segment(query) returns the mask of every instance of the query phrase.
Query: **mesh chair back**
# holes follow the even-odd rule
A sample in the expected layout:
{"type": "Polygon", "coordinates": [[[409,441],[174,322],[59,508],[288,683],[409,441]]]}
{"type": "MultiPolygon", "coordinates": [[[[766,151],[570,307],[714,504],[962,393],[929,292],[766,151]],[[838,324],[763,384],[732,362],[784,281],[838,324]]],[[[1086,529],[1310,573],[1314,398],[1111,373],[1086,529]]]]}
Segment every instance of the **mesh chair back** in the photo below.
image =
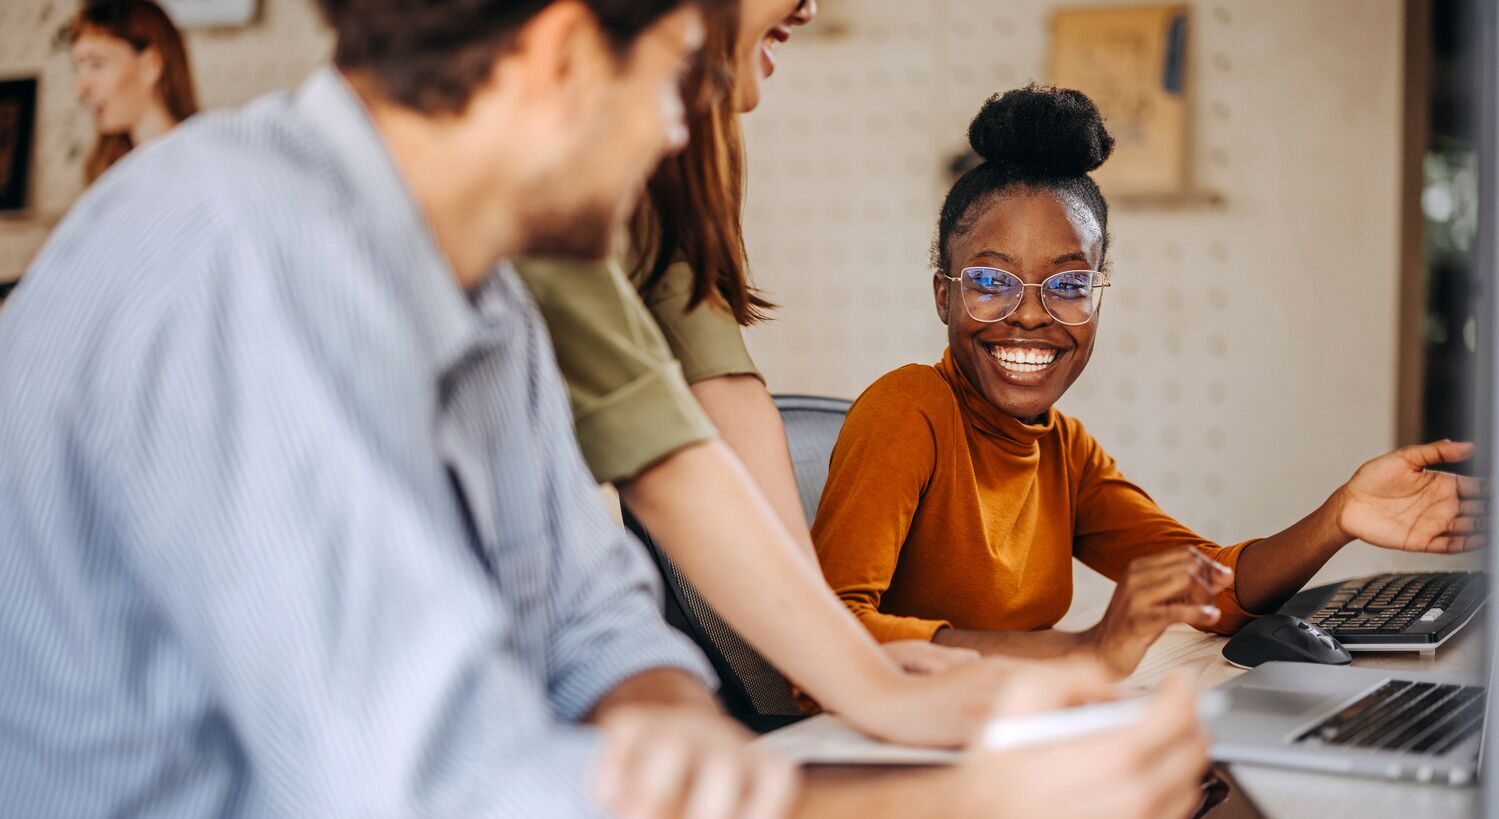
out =
{"type": "Polygon", "coordinates": [[[809,523],[814,520],[822,492],[827,479],[830,457],[851,403],[841,399],[796,395],[776,396],[775,403],[780,411],[785,428],[802,505],[809,523]]]}
{"type": "MultiPolygon", "coordinates": [[[[626,508],[624,515],[626,524],[646,546],[661,573],[667,587],[666,619],[693,639],[711,661],[722,682],[719,694],[727,711],[754,731],[763,732],[787,725],[805,716],[794,700],[789,681],[720,618],[626,508]]],[[[844,400],[804,396],[778,396],[775,401],[782,414],[802,503],[809,520],[813,518],[827,474],[828,460],[850,403],[844,400]]]]}

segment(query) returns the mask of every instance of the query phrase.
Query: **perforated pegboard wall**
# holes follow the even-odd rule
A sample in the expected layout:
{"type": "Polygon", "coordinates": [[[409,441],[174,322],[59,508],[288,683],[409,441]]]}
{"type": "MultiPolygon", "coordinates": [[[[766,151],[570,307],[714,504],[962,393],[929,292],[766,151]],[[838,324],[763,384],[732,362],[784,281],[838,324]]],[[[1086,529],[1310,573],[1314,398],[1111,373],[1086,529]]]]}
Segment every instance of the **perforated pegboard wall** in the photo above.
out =
{"type": "MultiPolygon", "coordinates": [[[[73,73],[66,48],[56,46],[55,35],[77,7],[76,0],[0,0],[0,78],[40,76],[38,123],[30,215],[25,218],[0,218],[0,282],[17,278],[45,240],[48,231],[76,197],[82,187],[81,164],[93,140],[91,120],[76,102],[73,73]]],[[[238,104],[271,90],[294,85],[329,54],[330,41],[311,0],[260,0],[260,15],[254,25],[241,28],[187,32],[187,45],[202,108],[208,110],[238,104]]]]}
{"type": "MultiPolygon", "coordinates": [[[[1063,403],[1164,507],[1209,536],[1230,541],[1274,532],[1315,508],[1360,462],[1394,443],[1394,420],[1402,11],[1398,0],[1191,2],[1195,169],[1201,188],[1224,196],[1221,205],[1146,209],[1115,206],[1113,288],[1107,295],[1094,362],[1063,403]]],[[[935,361],[946,339],[933,311],[927,255],[946,181],[945,160],[965,146],[966,125],[988,95],[1043,77],[1049,12],[1063,4],[978,0],[826,0],[823,33],[801,32],[787,47],[762,108],[746,119],[751,171],[747,220],[752,263],[759,281],[784,307],[777,321],[751,331],[749,343],[774,390],[853,397],[878,376],[904,363],[935,361]]]]}

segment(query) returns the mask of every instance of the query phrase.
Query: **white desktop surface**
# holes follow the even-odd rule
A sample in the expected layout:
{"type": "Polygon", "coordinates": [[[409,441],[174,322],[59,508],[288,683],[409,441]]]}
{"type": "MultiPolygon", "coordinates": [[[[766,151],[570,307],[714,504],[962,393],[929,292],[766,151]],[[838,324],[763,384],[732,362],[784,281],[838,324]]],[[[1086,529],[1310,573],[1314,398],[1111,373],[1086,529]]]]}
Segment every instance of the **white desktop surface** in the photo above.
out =
{"type": "MultiPolygon", "coordinates": [[[[1328,775],[1236,764],[1230,770],[1254,802],[1269,819],[1336,819],[1343,816],[1358,819],[1439,819],[1477,817],[1481,790],[1477,786],[1461,787],[1328,775]]],[[[1204,691],[1245,672],[1224,660],[1220,653],[1226,638],[1205,634],[1184,626],[1174,626],[1148,651],[1136,672],[1123,683],[1126,688],[1150,689],[1169,673],[1183,671],[1204,691]]],[[[1430,657],[1414,653],[1354,653],[1353,662],[1356,666],[1484,676],[1483,613],[1430,657]]],[[[835,717],[820,716],[791,727],[811,738],[835,735],[845,730],[835,717]]],[[[1063,627],[1095,622],[1098,614],[1089,606],[1068,614],[1063,627]]]]}

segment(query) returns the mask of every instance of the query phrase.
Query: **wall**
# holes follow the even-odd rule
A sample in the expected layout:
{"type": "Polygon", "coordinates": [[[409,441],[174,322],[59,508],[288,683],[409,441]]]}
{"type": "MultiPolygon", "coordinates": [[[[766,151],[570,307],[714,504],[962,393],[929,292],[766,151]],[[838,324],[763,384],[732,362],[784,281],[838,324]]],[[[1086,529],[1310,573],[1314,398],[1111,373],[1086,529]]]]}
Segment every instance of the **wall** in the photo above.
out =
{"type": "MultiPolygon", "coordinates": [[[[1116,253],[1097,354],[1062,406],[1084,420],[1130,475],[1188,524],[1224,541],[1275,531],[1308,511],[1359,463],[1394,440],[1401,4],[1398,0],[1221,0],[1194,2],[1192,59],[1199,185],[1224,196],[1224,205],[1169,210],[1116,207],[1112,228],[1116,253]]],[[[945,338],[931,310],[927,253],[950,155],[962,148],[966,124],[986,96],[1041,76],[1050,4],[988,0],[823,0],[823,19],[787,46],[763,108],[745,121],[751,149],[749,240],[758,281],[784,306],[779,320],[751,332],[750,343],[774,390],[853,396],[882,373],[907,362],[936,360],[945,338]]],[[[0,78],[39,73],[43,79],[34,219],[0,221],[0,281],[18,276],[79,190],[79,166],[91,139],[90,122],[74,101],[69,60],[50,40],[73,7],[67,0],[0,0],[0,78]]],[[[204,107],[224,107],[297,82],[328,53],[328,40],[309,0],[263,0],[260,21],[247,29],[189,34],[189,46],[204,107]]],[[[1349,553],[1328,571],[1339,572],[1359,555],[1349,553]]]]}
{"type": "MultiPolygon", "coordinates": [[[[1084,421],[1127,472],[1171,512],[1209,536],[1230,541],[1277,531],[1311,510],[1363,460],[1392,446],[1395,432],[1396,319],[1402,10],[1399,0],[1191,2],[1196,171],[1201,189],[1223,195],[1223,204],[1168,208],[1115,207],[1113,288],[1106,294],[1098,347],[1090,367],[1061,405],[1084,421]]],[[[774,390],[854,397],[876,377],[904,363],[936,361],[946,338],[933,312],[927,256],[951,156],[965,146],[966,125],[988,95],[1042,76],[1051,4],[981,0],[826,0],[821,32],[803,31],[787,46],[763,107],[745,120],[751,159],[748,238],[757,281],[783,306],[778,320],[750,332],[751,348],[774,390]]],[[[1361,547],[1344,553],[1328,572],[1347,572],[1352,559],[1402,563],[1388,553],[1358,555],[1361,547]]]]}
{"type": "MultiPolygon", "coordinates": [[[[18,278],[45,240],[48,231],[77,196],[82,186],[81,164],[93,141],[92,121],[76,102],[72,69],[65,45],[54,45],[54,36],[78,6],[71,0],[0,0],[0,78],[40,76],[36,159],[33,167],[32,212],[24,219],[0,218],[0,282],[18,278]]],[[[187,32],[187,44],[202,107],[207,110],[240,104],[273,89],[295,85],[328,54],[331,42],[317,16],[312,0],[260,0],[261,12],[256,24],[246,28],[187,32]]]]}

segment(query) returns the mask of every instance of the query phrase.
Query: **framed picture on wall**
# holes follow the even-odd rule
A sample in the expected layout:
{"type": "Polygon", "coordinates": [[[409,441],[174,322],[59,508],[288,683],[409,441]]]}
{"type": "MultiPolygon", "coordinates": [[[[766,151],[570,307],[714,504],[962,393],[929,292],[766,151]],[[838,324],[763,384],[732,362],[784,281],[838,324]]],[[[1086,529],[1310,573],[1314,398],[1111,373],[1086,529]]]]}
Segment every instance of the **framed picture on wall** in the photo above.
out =
{"type": "Polygon", "coordinates": [[[254,22],[258,11],[259,0],[162,0],[161,4],[179,27],[185,29],[219,27],[246,26],[254,22]]]}
{"type": "Polygon", "coordinates": [[[1117,142],[1112,160],[1094,174],[1099,184],[1110,196],[1137,197],[1168,197],[1185,195],[1191,190],[1191,107],[1188,92],[1187,49],[1190,9],[1181,3],[1064,9],[1052,17],[1048,77],[1057,86],[1080,89],[1095,101],[1117,142]]]}
{"type": "Polygon", "coordinates": [[[32,160],[36,116],[38,80],[33,78],[0,81],[0,212],[19,212],[26,210],[32,160]]]}

